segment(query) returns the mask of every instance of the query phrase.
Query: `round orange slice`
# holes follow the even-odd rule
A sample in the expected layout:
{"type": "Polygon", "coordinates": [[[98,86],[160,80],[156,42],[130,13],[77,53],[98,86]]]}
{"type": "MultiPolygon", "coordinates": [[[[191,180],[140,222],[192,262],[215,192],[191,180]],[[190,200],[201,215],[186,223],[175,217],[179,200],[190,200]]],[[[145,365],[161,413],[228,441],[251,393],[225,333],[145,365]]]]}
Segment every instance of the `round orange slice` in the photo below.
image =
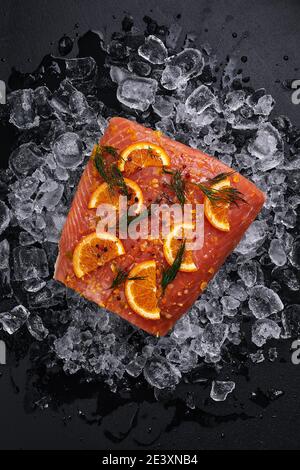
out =
{"type": "MultiPolygon", "coordinates": [[[[210,201],[208,197],[204,197],[204,212],[206,217],[211,224],[216,228],[221,231],[230,231],[230,224],[228,218],[229,207],[230,203],[214,204],[210,201]]],[[[212,186],[212,189],[218,190],[222,188],[230,187],[231,185],[229,178],[227,178],[212,186]]]]}
{"type": "Polygon", "coordinates": [[[143,262],[138,264],[129,272],[127,281],[125,283],[125,295],[129,305],[133,311],[144,318],[151,320],[156,320],[160,319],[160,310],[157,305],[158,300],[157,297],[156,270],[156,263],[153,259],[143,262]],[[131,278],[141,278],[139,279],[129,279],[131,278]]]}
{"type": "Polygon", "coordinates": [[[150,142],[138,142],[130,145],[121,152],[121,157],[118,166],[121,171],[125,170],[130,173],[134,171],[139,168],[154,166],[155,167],[170,166],[170,158],[163,148],[157,145],[150,142]]]}
{"type": "MultiPolygon", "coordinates": [[[[179,224],[172,229],[167,236],[164,241],[163,250],[165,258],[169,265],[173,264],[183,239],[184,238],[189,241],[188,232],[193,230],[193,224],[179,224]],[[186,231],[186,238],[184,236],[186,231]]],[[[199,270],[195,263],[193,259],[193,252],[189,250],[185,250],[183,258],[179,271],[188,272],[193,272],[199,270]]]]}
{"type": "MultiPolygon", "coordinates": [[[[109,204],[113,205],[117,210],[119,206],[119,196],[122,194],[117,191],[111,191],[107,183],[103,183],[98,186],[96,190],[92,194],[88,206],[89,209],[97,208],[101,204],[109,204]]],[[[130,205],[136,204],[136,208],[135,213],[139,214],[142,208],[143,202],[143,194],[141,189],[139,185],[134,181],[128,178],[124,178],[124,182],[129,190],[128,203],[130,205]]]]}
{"type": "Polygon", "coordinates": [[[75,273],[78,278],[82,278],[86,274],[94,270],[115,258],[125,253],[125,251],[122,242],[115,236],[107,232],[99,233],[94,232],[82,238],[75,248],[73,255],[73,268],[75,273]]]}

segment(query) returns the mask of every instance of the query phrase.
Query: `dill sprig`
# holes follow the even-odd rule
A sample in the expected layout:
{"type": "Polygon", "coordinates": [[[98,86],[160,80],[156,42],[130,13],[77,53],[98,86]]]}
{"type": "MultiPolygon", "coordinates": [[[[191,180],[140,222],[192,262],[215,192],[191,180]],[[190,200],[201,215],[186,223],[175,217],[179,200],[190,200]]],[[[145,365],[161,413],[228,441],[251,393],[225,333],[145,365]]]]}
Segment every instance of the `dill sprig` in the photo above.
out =
{"type": "Polygon", "coordinates": [[[169,283],[171,283],[175,278],[179,270],[182,263],[183,258],[185,250],[185,244],[186,244],[185,240],[183,240],[178,250],[175,258],[173,264],[164,271],[162,276],[161,285],[164,294],[165,290],[169,283]]]}
{"type": "Polygon", "coordinates": [[[236,205],[240,202],[246,203],[246,200],[242,197],[243,195],[240,191],[233,187],[225,187],[218,189],[213,188],[212,186],[222,181],[234,173],[234,172],[224,172],[219,174],[212,178],[208,179],[203,183],[195,183],[197,186],[210,201],[213,205],[226,204],[232,204],[232,203],[236,205]]]}
{"type": "Polygon", "coordinates": [[[172,175],[171,176],[171,181],[169,185],[168,186],[174,191],[181,206],[183,207],[186,201],[185,190],[185,181],[182,176],[179,170],[172,171],[164,168],[164,170],[163,168],[164,173],[172,175]]]}
{"type": "Polygon", "coordinates": [[[94,163],[97,170],[100,175],[103,179],[108,185],[111,191],[120,190],[124,195],[129,196],[129,193],[121,171],[119,169],[116,163],[108,164],[103,155],[105,152],[111,154],[114,158],[118,158],[118,151],[114,147],[108,146],[103,146],[97,145],[94,159],[94,163]]]}
{"type": "Polygon", "coordinates": [[[109,289],[113,289],[117,287],[127,280],[145,280],[146,278],[142,276],[135,276],[129,277],[129,273],[128,272],[121,269],[117,268],[117,274],[115,278],[114,278],[110,287],[109,288],[109,289]]]}

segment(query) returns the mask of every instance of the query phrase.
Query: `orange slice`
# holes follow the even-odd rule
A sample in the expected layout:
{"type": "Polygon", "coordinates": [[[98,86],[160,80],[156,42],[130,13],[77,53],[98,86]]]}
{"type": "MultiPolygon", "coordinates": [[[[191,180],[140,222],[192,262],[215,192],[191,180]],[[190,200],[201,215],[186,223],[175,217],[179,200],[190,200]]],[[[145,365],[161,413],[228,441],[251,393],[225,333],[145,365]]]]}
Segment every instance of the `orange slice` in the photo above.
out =
{"type": "Polygon", "coordinates": [[[132,144],[126,148],[121,152],[121,158],[119,162],[118,166],[121,171],[125,170],[131,173],[137,169],[143,167],[148,167],[152,166],[156,167],[169,166],[170,164],[170,158],[163,148],[155,144],[148,142],[138,142],[133,144],[132,144]]]}
{"type": "MultiPolygon", "coordinates": [[[[163,250],[165,258],[169,265],[172,265],[176,257],[176,255],[181,244],[185,232],[193,230],[193,224],[179,224],[174,227],[169,233],[164,241],[163,250]]],[[[179,271],[188,272],[193,272],[198,270],[198,269],[193,259],[193,251],[185,250],[184,256],[179,271]]],[[[187,233],[186,240],[189,241],[188,235],[187,233]]]]}
{"type": "MultiPolygon", "coordinates": [[[[117,191],[111,191],[107,183],[103,183],[98,186],[96,190],[92,194],[88,206],[89,209],[97,208],[101,204],[109,204],[113,205],[117,210],[119,206],[119,196],[122,194],[117,191]]],[[[143,202],[143,194],[141,189],[139,185],[134,181],[124,177],[124,181],[129,191],[128,201],[129,205],[137,204],[136,209],[134,213],[139,214],[142,208],[143,202]]]]}
{"type": "MultiPolygon", "coordinates": [[[[205,197],[204,200],[204,212],[206,217],[211,224],[216,228],[221,231],[230,231],[230,224],[228,218],[229,207],[230,203],[214,204],[210,202],[209,198],[205,197]]],[[[230,187],[231,184],[229,178],[227,178],[212,186],[213,189],[219,189],[227,187],[230,187]]]]}
{"type": "Polygon", "coordinates": [[[75,248],[73,255],[73,266],[75,274],[79,278],[103,265],[113,259],[125,253],[125,251],[122,242],[115,236],[109,233],[97,233],[95,232],[82,238],[75,248]]]}
{"type": "Polygon", "coordinates": [[[160,310],[157,305],[157,301],[156,268],[156,262],[153,260],[149,260],[138,264],[129,272],[127,280],[125,284],[125,295],[129,305],[134,312],[147,319],[152,320],[156,320],[160,319],[160,310]],[[141,277],[144,279],[129,280],[133,277],[141,277]]]}

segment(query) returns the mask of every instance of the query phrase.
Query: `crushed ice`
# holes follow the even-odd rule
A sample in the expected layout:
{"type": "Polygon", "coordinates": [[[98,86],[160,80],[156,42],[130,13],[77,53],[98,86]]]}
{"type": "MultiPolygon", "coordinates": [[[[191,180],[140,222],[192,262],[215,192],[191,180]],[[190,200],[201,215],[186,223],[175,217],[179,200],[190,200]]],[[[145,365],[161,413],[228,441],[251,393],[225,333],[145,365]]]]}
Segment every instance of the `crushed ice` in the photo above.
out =
{"type": "MultiPolygon", "coordinates": [[[[104,67],[89,56],[72,59],[53,58],[31,76],[31,86],[10,92],[7,106],[2,108],[1,119],[15,128],[17,137],[9,159],[9,168],[1,173],[1,191],[5,193],[4,202],[0,201],[0,280],[2,296],[0,307],[0,323],[4,332],[12,335],[24,327],[36,341],[46,341],[67,374],[84,371],[88,379],[101,376],[114,390],[122,378],[143,376],[154,389],[172,389],[202,361],[219,371],[230,356],[231,346],[247,341],[249,345],[249,359],[257,363],[266,359],[262,347],[271,340],[292,337],[300,332],[300,304],[289,305],[288,292],[299,290],[300,243],[296,225],[297,211],[300,205],[299,183],[300,169],[299,131],[284,117],[269,117],[274,105],[274,99],[262,89],[255,91],[244,85],[235,60],[229,59],[219,83],[216,77],[216,60],[207,46],[197,49],[192,36],[186,37],[182,51],[178,45],[182,30],[178,24],[147,37],[127,22],[125,32],[116,34],[110,44],[104,45],[102,35],[98,37],[98,56],[105,59],[104,67]],[[215,155],[254,181],[268,195],[265,207],[228,260],[187,315],[182,318],[168,336],[158,339],[139,331],[116,316],[88,302],[51,279],[61,230],[81,174],[93,144],[101,137],[110,116],[120,114],[157,128],[186,144],[215,155]],[[98,97],[102,89],[118,100],[111,104],[98,97]],[[48,75],[56,80],[56,86],[39,86],[48,75]],[[250,338],[245,335],[244,318],[252,325],[250,338]]],[[[235,382],[214,380],[210,395],[214,401],[223,401],[235,388],[235,382]]],[[[277,353],[274,347],[269,350],[269,358],[276,359],[277,353]]]]}

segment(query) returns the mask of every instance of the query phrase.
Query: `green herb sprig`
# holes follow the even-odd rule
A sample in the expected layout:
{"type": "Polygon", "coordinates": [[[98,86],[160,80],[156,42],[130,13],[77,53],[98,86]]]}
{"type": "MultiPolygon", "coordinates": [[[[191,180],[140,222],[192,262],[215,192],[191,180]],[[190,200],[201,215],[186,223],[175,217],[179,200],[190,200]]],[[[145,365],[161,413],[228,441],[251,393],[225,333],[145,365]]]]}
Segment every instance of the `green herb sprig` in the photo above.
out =
{"type": "Polygon", "coordinates": [[[183,240],[178,250],[175,258],[173,264],[164,271],[162,276],[161,285],[163,293],[164,294],[166,288],[175,278],[181,266],[185,251],[185,244],[186,244],[185,240],[183,240]]]}
{"type": "Polygon", "coordinates": [[[185,190],[185,181],[181,174],[179,170],[172,171],[164,168],[164,170],[163,168],[164,173],[172,175],[171,176],[171,181],[169,185],[168,185],[174,192],[181,206],[183,207],[186,201],[185,190]]]}
{"type": "Polygon", "coordinates": [[[94,160],[95,167],[102,178],[108,184],[110,191],[120,190],[124,195],[129,196],[128,188],[127,187],[122,173],[119,169],[116,163],[108,164],[103,155],[104,153],[108,153],[115,158],[119,157],[118,156],[118,151],[114,147],[108,146],[103,146],[97,145],[94,160]]]}
{"type": "Polygon", "coordinates": [[[233,187],[225,187],[218,189],[213,188],[214,185],[222,181],[234,173],[234,172],[224,172],[219,174],[212,178],[208,179],[203,183],[196,183],[197,186],[210,201],[213,205],[228,204],[232,204],[232,203],[236,205],[240,202],[246,203],[246,200],[242,197],[243,195],[240,191],[233,187]]]}
{"type": "Polygon", "coordinates": [[[108,288],[110,289],[114,289],[123,283],[128,279],[129,280],[145,280],[146,278],[142,276],[135,276],[129,277],[129,273],[127,271],[117,268],[117,274],[115,278],[114,278],[110,287],[108,288]]]}

